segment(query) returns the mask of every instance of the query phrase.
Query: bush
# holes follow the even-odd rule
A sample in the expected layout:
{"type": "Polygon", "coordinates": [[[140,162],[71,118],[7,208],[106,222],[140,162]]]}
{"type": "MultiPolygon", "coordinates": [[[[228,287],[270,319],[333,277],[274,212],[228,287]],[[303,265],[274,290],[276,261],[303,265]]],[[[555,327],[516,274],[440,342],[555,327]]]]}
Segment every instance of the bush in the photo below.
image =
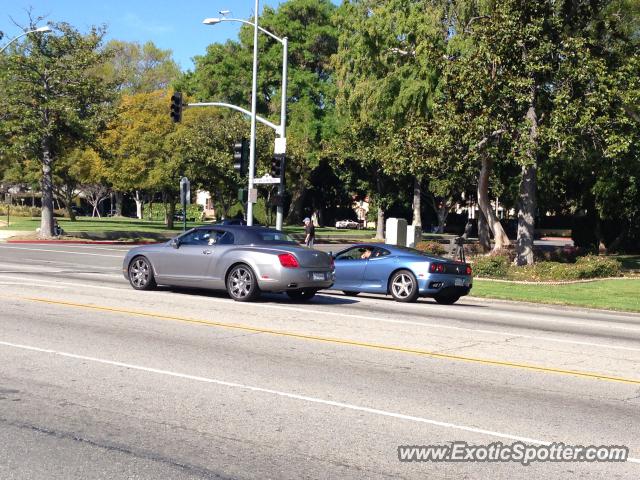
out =
{"type": "Polygon", "coordinates": [[[615,277],[621,275],[621,265],[617,260],[607,257],[588,256],[578,258],[575,263],[565,263],[542,261],[533,265],[520,267],[510,266],[509,277],[515,280],[534,281],[566,281],[597,278],[615,277]]]}
{"type": "MultiPolygon", "coordinates": [[[[38,207],[11,205],[10,210],[10,216],[25,217],[36,217],[41,215],[41,209],[38,207]]],[[[6,216],[8,204],[0,204],[0,216],[6,216]]]]}
{"type": "Polygon", "coordinates": [[[433,241],[429,241],[425,242],[420,242],[416,244],[415,248],[420,251],[430,254],[440,256],[444,255],[446,252],[445,248],[439,242],[433,241]]]}
{"type": "Polygon", "coordinates": [[[584,255],[584,252],[579,248],[569,245],[562,247],[558,247],[550,250],[537,248],[534,249],[534,255],[536,262],[544,262],[575,263],[579,255],[584,255]]]}
{"type": "Polygon", "coordinates": [[[617,260],[615,258],[589,255],[577,259],[575,266],[578,273],[578,278],[584,279],[593,278],[615,277],[621,275],[621,263],[617,260]]]}
{"type": "Polygon", "coordinates": [[[508,275],[509,271],[510,262],[508,257],[503,255],[497,255],[495,256],[488,256],[480,257],[476,259],[473,266],[474,274],[481,277],[504,278],[508,275]]]}

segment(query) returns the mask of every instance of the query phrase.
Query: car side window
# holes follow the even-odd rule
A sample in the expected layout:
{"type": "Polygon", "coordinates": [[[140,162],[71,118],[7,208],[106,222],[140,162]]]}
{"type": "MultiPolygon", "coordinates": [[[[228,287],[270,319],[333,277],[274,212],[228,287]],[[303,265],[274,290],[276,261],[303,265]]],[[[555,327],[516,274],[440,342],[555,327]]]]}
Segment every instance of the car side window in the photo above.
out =
{"type": "Polygon", "coordinates": [[[234,236],[231,232],[227,231],[225,232],[215,232],[217,233],[216,244],[223,245],[233,245],[235,241],[234,236]]]}
{"type": "Polygon", "coordinates": [[[335,260],[365,260],[371,257],[372,253],[374,249],[371,247],[362,246],[364,247],[355,247],[344,252],[337,256],[335,260]]]}
{"type": "Polygon", "coordinates": [[[216,233],[218,233],[211,230],[195,230],[185,235],[180,238],[180,245],[194,245],[198,246],[207,245],[212,245],[215,243],[216,233]]]}
{"type": "Polygon", "coordinates": [[[373,250],[373,251],[371,258],[378,258],[385,257],[389,255],[390,255],[390,251],[387,250],[383,248],[378,247],[373,250]]]}

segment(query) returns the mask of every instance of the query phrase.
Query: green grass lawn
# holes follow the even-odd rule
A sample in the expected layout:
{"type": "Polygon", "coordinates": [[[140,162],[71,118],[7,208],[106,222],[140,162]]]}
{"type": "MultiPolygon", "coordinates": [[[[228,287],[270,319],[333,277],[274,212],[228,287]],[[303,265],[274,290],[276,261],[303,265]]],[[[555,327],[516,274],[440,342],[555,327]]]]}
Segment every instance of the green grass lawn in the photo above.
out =
{"type": "MultiPolygon", "coordinates": [[[[168,230],[163,221],[152,221],[129,218],[111,217],[102,218],[78,217],[75,222],[65,218],[57,218],[58,222],[68,235],[79,232],[110,232],[114,231],[131,232],[153,232],[157,233],[166,232],[177,232],[182,230],[183,226],[182,222],[175,221],[173,230],[168,230]]],[[[376,234],[373,230],[345,230],[328,227],[316,228],[316,236],[329,235],[339,237],[351,237],[370,238],[376,234]]],[[[5,229],[27,231],[35,231],[40,225],[40,217],[11,217],[9,227],[1,227],[5,229]]],[[[284,231],[295,234],[304,234],[304,226],[287,226],[284,231]]],[[[204,224],[200,222],[187,222],[187,228],[204,224]]]]}
{"type": "Polygon", "coordinates": [[[471,295],[478,297],[492,298],[508,300],[555,304],[559,304],[635,312],[640,312],[640,279],[604,280],[586,283],[580,283],[564,285],[529,285],[495,282],[475,278],[471,295]]]}
{"type": "MultiPolygon", "coordinates": [[[[126,218],[106,218],[78,217],[76,221],[72,221],[68,219],[62,218],[57,219],[60,226],[64,229],[66,233],[83,232],[107,232],[112,231],[135,232],[166,232],[170,231],[162,221],[151,221],[126,218]]],[[[30,231],[35,231],[40,225],[40,217],[35,217],[31,218],[25,217],[12,217],[10,221],[10,226],[2,229],[30,231]]],[[[182,222],[175,221],[173,231],[178,231],[182,230],[182,222]]],[[[202,223],[187,222],[187,227],[189,228],[202,223]]]]}

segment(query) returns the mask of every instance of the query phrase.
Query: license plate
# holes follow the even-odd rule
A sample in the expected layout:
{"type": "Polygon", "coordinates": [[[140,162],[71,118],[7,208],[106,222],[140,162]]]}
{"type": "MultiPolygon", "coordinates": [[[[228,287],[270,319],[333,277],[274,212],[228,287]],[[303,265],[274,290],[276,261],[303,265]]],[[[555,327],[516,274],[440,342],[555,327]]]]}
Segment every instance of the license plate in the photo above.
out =
{"type": "Polygon", "coordinates": [[[324,273],[313,272],[313,280],[318,280],[322,281],[326,280],[326,274],[324,273]]]}
{"type": "Polygon", "coordinates": [[[465,283],[464,279],[460,278],[456,278],[455,281],[455,286],[464,286],[465,284],[465,283]]]}

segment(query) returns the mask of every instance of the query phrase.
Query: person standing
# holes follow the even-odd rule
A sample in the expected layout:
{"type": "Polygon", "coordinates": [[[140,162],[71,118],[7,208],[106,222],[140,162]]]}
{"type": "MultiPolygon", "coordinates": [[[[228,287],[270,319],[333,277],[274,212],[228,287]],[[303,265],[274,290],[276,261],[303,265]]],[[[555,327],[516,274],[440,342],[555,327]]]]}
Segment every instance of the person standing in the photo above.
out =
{"type": "Polygon", "coordinates": [[[309,217],[304,218],[305,240],[305,245],[311,248],[314,246],[315,240],[315,227],[313,223],[309,217]]]}

